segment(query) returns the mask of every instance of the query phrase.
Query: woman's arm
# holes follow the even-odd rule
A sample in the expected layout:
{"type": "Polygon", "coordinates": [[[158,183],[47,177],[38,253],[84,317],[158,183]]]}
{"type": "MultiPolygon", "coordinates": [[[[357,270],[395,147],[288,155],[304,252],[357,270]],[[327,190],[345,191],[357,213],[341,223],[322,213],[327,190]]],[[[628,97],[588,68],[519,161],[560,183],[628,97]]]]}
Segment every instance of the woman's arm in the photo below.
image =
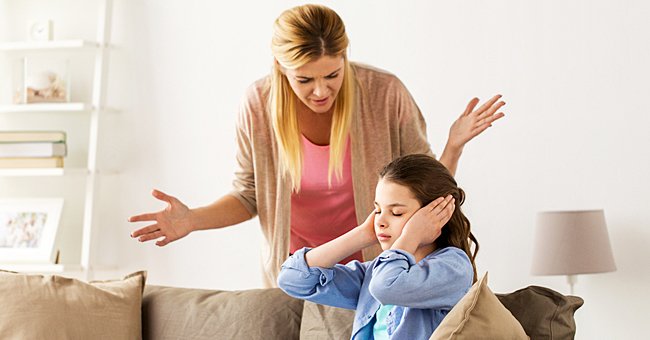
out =
{"type": "Polygon", "coordinates": [[[199,208],[189,209],[185,204],[175,197],[166,194],[158,190],[153,190],[152,195],[157,199],[167,203],[166,208],[157,212],[140,214],[129,218],[129,222],[152,222],[148,225],[138,229],[131,233],[132,237],[137,239],[141,242],[162,238],[155,243],[159,246],[163,246],[186,236],[192,231],[228,227],[250,219],[257,213],[257,204],[255,198],[256,185],[253,167],[253,145],[251,139],[253,135],[251,120],[253,105],[250,104],[253,92],[250,88],[240,107],[236,130],[238,148],[236,157],[237,165],[233,182],[233,191],[210,204],[199,208]]]}
{"type": "Polygon", "coordinates": [[[473,98],[468,104],[465,111],[459,117],[451,126],[447,143],[439,160],[450,172],[454,177],[456,172],[459,160],[465,144],[491,126],[494,121],[504,117],[504,112],[495,113],[506,104],[499,100],[502,95],[496,95],[477,109],[473,110],[479,102],[479,98],[473,98]]]}
{"type": "Polygon", "coordinates": [[[210,205],[194,209],[190,209],[183,203],[175,197],[166,194],[158,190],[154,190],[151,195],[167,204],[166,208],[157,212],[137,215],[129,218],[129,222],[139,222],[144,221],[152,223],[131,233],[131,237],[136,238],[141,242],[162,238],[155,243],[160,247],[184,237],[193,231],[199,230],[221,228],[237,224],[250,219],[252,216],[238,199],[230,195],[226,195],[210,205]]]}

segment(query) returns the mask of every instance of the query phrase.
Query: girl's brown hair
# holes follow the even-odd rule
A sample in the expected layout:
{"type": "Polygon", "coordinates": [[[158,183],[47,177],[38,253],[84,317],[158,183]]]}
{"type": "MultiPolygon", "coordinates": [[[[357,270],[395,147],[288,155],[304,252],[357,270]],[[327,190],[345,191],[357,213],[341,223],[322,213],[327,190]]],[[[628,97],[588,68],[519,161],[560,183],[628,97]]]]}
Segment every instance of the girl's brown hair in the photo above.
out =
{"type": "Polygon", "coordinates": [[[469,221],[460,208],[465,199],[465,193],[457,184],[455,180],[446,167],[432,157],[424,154],[413,154],[397,158],[385,166],[380,172],[380,179],[390,181],[408,187],[423,207],[439,197],[445,197],[450,194],[454,197],[456,206],[451,218],[441,230],[441,235],[436,239],[435,244],[437,248],[452,246],[462,249],[466,253],[470,260],[474,271],[473,282],[477,282],[477,275],[475,259],[479,249],[479,243],[471,231],[469,221]],[[470,247],[474,242],[474,252],[470,247]]]}

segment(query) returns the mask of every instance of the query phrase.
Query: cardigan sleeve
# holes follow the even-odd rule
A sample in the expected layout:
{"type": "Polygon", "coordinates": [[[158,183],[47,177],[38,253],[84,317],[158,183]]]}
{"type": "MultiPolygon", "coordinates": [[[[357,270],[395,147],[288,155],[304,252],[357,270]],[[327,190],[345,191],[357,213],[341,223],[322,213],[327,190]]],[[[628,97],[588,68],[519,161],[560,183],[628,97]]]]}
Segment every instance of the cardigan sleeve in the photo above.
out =
{"type": "Polygon", "coordinates": [[[253,159],[254,153],[252,139],[254,135],[253,116],[253,110],[257,107],[253,103],[256,93],[252,85],[247,92],[240,106],[237,122],[236,131],[237,152],[236,157],[235,177],[232,183],[233,189],[230,194],[239,200],[253,217],[257,214],[256,185],[254,173],[254,164],[253,159]]]}
{"type": "Polygon", "coordinates": [[[405,155],[418,153],[427,154],[435,157],[432,152],[430,145],[427,138],[427,131],[425,119],[415,101],[403,83],[398,79],[396,79],[395,89],[396,93],[396,105],[399,121],[400,154],[405,155]]]}

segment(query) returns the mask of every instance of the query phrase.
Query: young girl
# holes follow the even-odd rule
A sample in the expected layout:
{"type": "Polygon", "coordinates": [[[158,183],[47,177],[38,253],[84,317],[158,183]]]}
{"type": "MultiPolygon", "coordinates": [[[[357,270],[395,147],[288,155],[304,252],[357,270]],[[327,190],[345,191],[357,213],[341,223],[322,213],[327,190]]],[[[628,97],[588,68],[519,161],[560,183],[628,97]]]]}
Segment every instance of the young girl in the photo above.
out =
{"type": "Polygon", "coordinates": [[[447,169],[432,157],[420,154],[400,157],[385,166],[380,174],[375,196],[375,209],[362,224],[343,235],[316,248],[302,248],[284,262],[278,280],[278,286],[291,296],[318,303],[356,311],[351,339],[428,339],[445,316],[464,295],[476,280],[475,260],[478,244],[470,229],[470,223],[460,210],[465,195],[447,169]],[[362,263],[356,260],[343,265],[337,263],[351,254],[378,241],[384,251],[372,261],[362,263]],[[418,220],[435,220],[433,224],[422,224],[418,220]],[[475,244],[473,254],[469,246],[471,242],[475,244]]]}

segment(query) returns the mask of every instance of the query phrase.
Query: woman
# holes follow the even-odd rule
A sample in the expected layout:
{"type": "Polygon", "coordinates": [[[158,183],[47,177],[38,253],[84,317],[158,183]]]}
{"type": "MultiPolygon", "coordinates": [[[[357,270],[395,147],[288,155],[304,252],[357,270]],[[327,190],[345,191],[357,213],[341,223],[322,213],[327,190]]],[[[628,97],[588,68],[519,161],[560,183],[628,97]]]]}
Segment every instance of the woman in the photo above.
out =
{"type": "MultiPolygon", "coordinates": [[[[130,222],[153,220],[152,224],[134,231],[131,236],[142,242],[162,238],[155,243],[161,247],[194,231],[226,227],[240,223],[258,215],[268,246],[265,267],[265,283],[270,286],[274,285],[281,265],[288,255],[305,246],[317,246],[341,235],[358,225],[373,208],[375,174],[382,166],[398,156],[415,153],[432,154],[426,135],[425,122],[415,102],[399,79],[390,73],[368,66],[350,63],[347,58],[348,41],[343,22],[333,10],[321,5],[303,5],[284,11],[275,22],[271,48],[275,59],[271,74],[250,86],[240,109],[237,129],[238,153],[233,191],[207,206],[190,209],[176,198],[154,190],[153,196],[168,203],[165,210],[130,217],[130,222]]],[[[471,100],[465,111],[451,127],[448,142],[440,159],[453,175],[464,145],[504,115],[496,112],[505,104],[496,96],[474,111],[479,99],[471,100]]],[[[376,244],[343,260],[374,258],[382,249],[376,244]]]]}

